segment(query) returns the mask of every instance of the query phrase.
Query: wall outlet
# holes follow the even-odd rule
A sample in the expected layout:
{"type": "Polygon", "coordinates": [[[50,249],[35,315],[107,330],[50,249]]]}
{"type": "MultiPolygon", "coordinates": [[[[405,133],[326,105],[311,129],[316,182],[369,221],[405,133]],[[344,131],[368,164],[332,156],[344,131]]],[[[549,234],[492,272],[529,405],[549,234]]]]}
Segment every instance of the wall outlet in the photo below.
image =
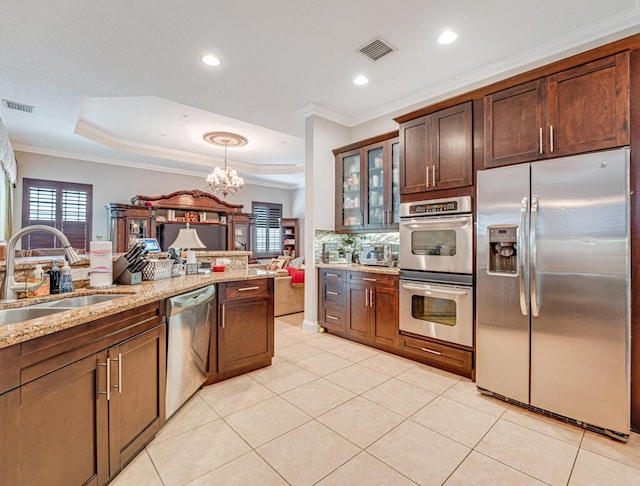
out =
{"type": "Polygon", "coordinates": [[[216,258],[216,265],[220,265],[229,266],[231,263],[231,259],[227,258],[216,258]]]}

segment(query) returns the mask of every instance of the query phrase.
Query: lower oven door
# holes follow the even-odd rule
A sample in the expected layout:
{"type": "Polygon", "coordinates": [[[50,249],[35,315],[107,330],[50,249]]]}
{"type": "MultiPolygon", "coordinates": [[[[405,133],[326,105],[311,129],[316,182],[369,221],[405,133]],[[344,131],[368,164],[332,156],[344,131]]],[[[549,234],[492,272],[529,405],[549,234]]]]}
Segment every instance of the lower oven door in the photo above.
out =
{"type": "Polygon", "coordinates": [[[473,288],[460,286],[436,284],[400,279],[400,330],[423,336],[430,337],[470,347],[473,345],[473,288]]]}

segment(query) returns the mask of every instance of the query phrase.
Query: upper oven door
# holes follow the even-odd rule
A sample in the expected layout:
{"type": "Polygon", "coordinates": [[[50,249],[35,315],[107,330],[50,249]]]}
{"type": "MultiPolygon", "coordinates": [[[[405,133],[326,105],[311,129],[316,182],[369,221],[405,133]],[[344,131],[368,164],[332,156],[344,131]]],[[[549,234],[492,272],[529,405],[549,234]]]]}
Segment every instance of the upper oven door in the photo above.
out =
{"type": "Polygon", "coordinates": [[[472,274],[472,246],[473,224],[471,215],[457,215],[455,216],[431,217],[417,217],[409,219],[403,219],[400,224],[400,240],[399,267],[408,270],[472,274]]]}

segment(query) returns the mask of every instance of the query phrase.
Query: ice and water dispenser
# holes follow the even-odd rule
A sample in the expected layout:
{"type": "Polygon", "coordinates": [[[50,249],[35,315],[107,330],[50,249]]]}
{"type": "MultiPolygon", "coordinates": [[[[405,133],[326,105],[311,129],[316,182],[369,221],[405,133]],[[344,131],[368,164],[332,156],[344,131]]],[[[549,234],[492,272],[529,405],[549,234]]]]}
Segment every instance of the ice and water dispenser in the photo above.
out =
{"type": "Polygon", "coordinates": [[[489,273],[511,275],[516,275],[518,270],[517,262],[518,254],[518,247],[517,243],[518,225],[495,225],[488,227],[489,239],[489,260],[488,269],[489,273]]]}

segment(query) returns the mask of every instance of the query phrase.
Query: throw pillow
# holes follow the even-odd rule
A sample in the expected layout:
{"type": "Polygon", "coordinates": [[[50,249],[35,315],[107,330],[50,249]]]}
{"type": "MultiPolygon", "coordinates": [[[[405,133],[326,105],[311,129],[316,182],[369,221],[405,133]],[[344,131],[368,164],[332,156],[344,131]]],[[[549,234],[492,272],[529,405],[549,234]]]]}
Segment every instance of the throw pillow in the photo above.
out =
{"type": "Polygon", "coordinates": [[[284,265],[280,268],[286,268],[290,263],[292,259],[292,257],[290,256],[281,255],[276,258],[279,260],[284,261],[284,265]]]}
{"type": "Polygon", "coordinates": [[[284,268],[283,267],[285,262],[284,260],[280,260],[273,258],[275,259],[272,259],[268,267],[268,270],[273,271],[284,268]]]}
{"type": "Polygon", "coordinates": [[[301,268],[301,267],[304,263],[305,257],[301,256],[302,257],[298,257],[290,261],[288,266],[290,267],[301,268]]]}

